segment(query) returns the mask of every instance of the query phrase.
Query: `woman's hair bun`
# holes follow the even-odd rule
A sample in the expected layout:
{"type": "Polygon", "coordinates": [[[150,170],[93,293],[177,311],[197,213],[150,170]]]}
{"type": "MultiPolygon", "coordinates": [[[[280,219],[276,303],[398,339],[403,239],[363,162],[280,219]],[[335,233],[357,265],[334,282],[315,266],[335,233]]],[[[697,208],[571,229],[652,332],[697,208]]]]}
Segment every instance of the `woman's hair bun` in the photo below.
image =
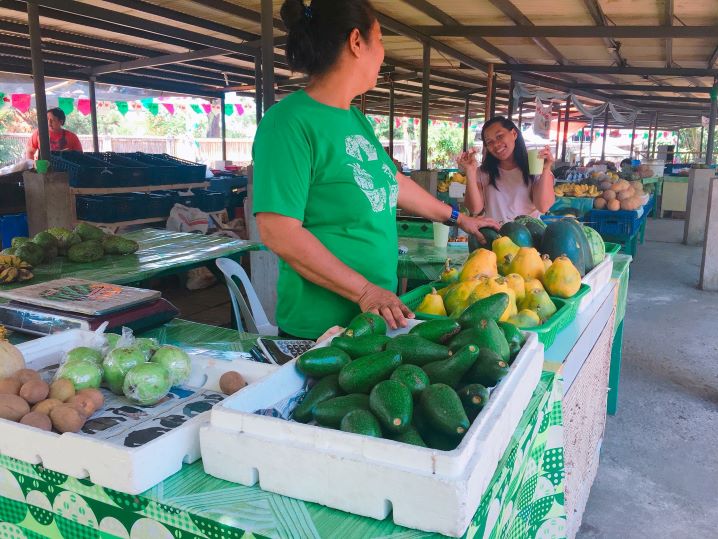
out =
{"type": "Polygon", "coordinates": [[[301,0],[286,0],[282,6],[280,13],[281,18],[287,28],[292,29],[306,22],[305,13],[305,3],[301,0]]]}

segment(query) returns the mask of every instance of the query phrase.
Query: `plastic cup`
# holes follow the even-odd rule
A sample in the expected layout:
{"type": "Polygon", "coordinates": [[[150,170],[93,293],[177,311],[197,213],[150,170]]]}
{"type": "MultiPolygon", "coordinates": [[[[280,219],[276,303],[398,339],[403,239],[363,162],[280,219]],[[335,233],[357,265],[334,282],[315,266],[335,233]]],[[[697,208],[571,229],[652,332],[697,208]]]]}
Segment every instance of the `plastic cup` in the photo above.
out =
{"type": "Polygon", "coordinates": [[[441,223],[433,223],[433,234],[434,246],[438,248],[443,248],[447,247],[450,229],[450,227],[441,223]]]}
{"type": "Polygon", "coordinates": [[[538,175],[542,174],[544,165],[544,158],[538,156],[541,148],[529,148],[528,151],[528,157],[529,175],[538,175]]]}
{"type": "Polygon", "coordinates": [[[43,174],[47,173],[49,168],[49,161],[47,160],[38,160],[35,162],[35,166],[38,173],[43,174]]]}

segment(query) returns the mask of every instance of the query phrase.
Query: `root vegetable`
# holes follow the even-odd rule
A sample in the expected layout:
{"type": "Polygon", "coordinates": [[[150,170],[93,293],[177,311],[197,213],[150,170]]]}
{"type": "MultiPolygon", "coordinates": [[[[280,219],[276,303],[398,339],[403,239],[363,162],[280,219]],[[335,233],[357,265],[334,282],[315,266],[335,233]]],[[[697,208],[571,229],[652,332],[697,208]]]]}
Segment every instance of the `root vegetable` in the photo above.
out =
{"type": "Polygon", "coordinates": [[[64,402],[75,394],[75,389],[73,384],[70,380],[64,379],[58,379],[51,383],[49,397],[56,399],[64,402]]]}
{"type": "Polygon", "coordinates": [[[247,383],[239,373],[235,371],[228,371],[221,376],[219,382],[220,390],[227,395],[230,395],[238,391],[247,385],[247,383]]]}
{"type": "Polygon", "coordinates": [[[39,373],[32,369],[24,368],[19,370],[14,373],[13,377],[20,381],[23,385],[30,380],[35,379],[40,379],[39,373]]]}
{"type": "Polygon", "coordinates": [[[14,378],[6,378],[0,381],[0,394],[18,395],[21,387],[22,387],[22,383],[18,380],[14,378]]]}
{"type": "Polygon", "coordinates": [[[43,413],[31,411],[27,414],[21,418],[20,423],[26,425],[30,426],[46,431],[50,431],[52,428],[52,423],[49,417],[43,413]]]}
{"type": "Polygon", "coordinates": [[[16,395],[0,395],[0,418],[17,422],[30,411],[30,407],[24,399],[16,395]]]}
{"type": "Polygon", "coordinates": [[[44,381],[40,379],[32,379],[25,383],[20,389],[19,396],[23,398],[31,405],[33,405],[47,398],[51,387],[44,381]]]}
{"type": "Polygon", "coordinates": [[[50,398],[35,404],[30,411],[42,413],[49,416],[53,408],[64,403],[58,399],[50,398]]]}
{"type": "Polygon", "coordinates": [[[53,409],[50,416],[54,429],[61,433],[72,432],[78,432],[82,427],[86,420],[85,416],[74,406],[70,404],[63,404],[53,409]]]}
{"type": "Polygon", "coordinates": [[[594,208],[599,209],[605,209],[607,205],[607,201],[604,198],[598,197],[594,199],[594,208]]]}

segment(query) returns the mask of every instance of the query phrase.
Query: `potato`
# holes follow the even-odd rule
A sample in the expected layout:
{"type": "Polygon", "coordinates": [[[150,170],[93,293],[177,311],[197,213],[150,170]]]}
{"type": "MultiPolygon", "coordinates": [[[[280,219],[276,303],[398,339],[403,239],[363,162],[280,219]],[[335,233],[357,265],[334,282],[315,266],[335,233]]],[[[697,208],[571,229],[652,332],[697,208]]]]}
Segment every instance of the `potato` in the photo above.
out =
{"type": "Polygon", "coordinates": [[[620,208],[620,202],[617,200],[612,200],[608,202],[607,207],[609,210],[614,211],[618,211],[620,208]]]}
{"type": "Polygon", "coordinates": [[[38,403],[34,405],[30,411],[42,413],[49,416],[52,409],[58,406],[63,404],[63,402],[57,399],[53,398],[49,398],[38,403]]]}
{"type": "Polygon", "coordinates": [[[602,196],[606,201],[610,201],[616,199],[617,195],[616,191],[610,190],[609,190],[604,192],[602,196]]]}
{"type": "Polygon", "coordinates": [[[19,395],[27,401],[31,405],[35,404],[47,398],[49,393],[50,387],[46,382],[40,379],[32,379],[22,385],[19,395]]]}
{"type": "Polygon", "coordinates": [[[20,423],[26,425],[34,427],[46,431],[50,431],[52,428],[52,423],[49,417],[45,414],[38,412],[34,412],[32,411],[27,414],[21,418],[20,423]]]}
{"type": "Polygon", "coordinates": [[[0,395],[0,418],[17,422],[31,410],[27,402],[22,398],[16,395],[0,395]]]}
{"type": "Polygon", "coordinates": [[[221,376],[219,382],[220,390],[227,395],[233,394],[247,385],[247,384],[243,377],[237,371],[228,371],[221,376]]]}
{"type": "Polygon", "coordinates": [[[599,209],[605,209],[607,204],[607,202],[604,198],[598,197],[594,199],[594,208],[599,209]]]}
{"type": "Polygon", "coordinates": [[[87,388],[79,391],[77,395],[85,396],[89,396],[93,400],[94,404],[94,411],[100,410],[104,405],[105,400],[104,396],[100,390],[92,388],[87,388]]]}
{"type": "Polygon", "coordinates": [[[83,395],[77,394],[67,400],[67,404],[70,404],[74,406],[87,418],[91,416],[96,410],[96,406],[95,401],[90,395],[85,394],[83,395]]]}
{"type": "Polygon", "coordinates": [[[11,377],[0,380],[0,394],[18,395],[21,388],[23,384],[18,380],[11,377]]]}
{"type": "Polygon", "coordinates": [[[78,432],[83,426],[86,420],[85,416],[74,406],[71,404],[63,404],[56,407],[51,411],[50,417],[54,429],[61,433],[70,432],[78,432]]]}
{"type": "Polygon", "coordinates": [[[50,386],[49,398],[57,399],[63,402],[67,400],[71,397],[75,395],[75,389],[73,384],[70,380],[66,379],[58,379],[53,382],[50,386]]]}
{"type": "Polygon", "coordinates": [[[18,380],[23,384],[32,379],[40,379],[39,373],[33,369],[25,368],[26,369],[21,369],[15,372],[12,377],[18,380]]]}

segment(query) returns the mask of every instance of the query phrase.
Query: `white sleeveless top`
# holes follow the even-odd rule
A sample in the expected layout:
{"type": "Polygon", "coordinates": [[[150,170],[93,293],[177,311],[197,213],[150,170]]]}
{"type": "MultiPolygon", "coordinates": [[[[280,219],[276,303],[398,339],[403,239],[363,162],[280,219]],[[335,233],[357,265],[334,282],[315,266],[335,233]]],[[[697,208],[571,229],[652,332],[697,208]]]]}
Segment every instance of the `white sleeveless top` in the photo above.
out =
{"type": "MultiPolygon", "coordinates": [[[[484,199],[485,216],[493,219],[501,224],[511,221],[520,215],[527,215],[539,218],[540,214],[531,199],[531,189],[524,184],[523,175],[519,167],[509,170],[499,168],[499,176],[496,180],[496,187],[489,185],[489,176],[486,172],[479,170],[478,182],[484,199]]],[[[533,183],[534,178],[530,177],[533,183]]]]}

